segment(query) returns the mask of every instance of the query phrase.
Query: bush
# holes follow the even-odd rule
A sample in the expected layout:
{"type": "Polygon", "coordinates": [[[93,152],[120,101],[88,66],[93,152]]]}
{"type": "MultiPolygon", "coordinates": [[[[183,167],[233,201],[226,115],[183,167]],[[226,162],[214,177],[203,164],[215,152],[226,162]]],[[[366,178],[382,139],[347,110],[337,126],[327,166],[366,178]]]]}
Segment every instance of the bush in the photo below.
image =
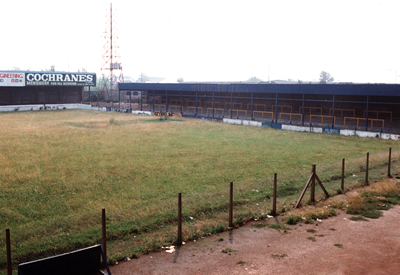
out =
{"type": "Polygon", "coordinates": [[[287,224],[293,225],[297,224],[300,220],[300,218],[296,216],[292,215],[293,216],[289,216],[287,222],[287,224]]]}

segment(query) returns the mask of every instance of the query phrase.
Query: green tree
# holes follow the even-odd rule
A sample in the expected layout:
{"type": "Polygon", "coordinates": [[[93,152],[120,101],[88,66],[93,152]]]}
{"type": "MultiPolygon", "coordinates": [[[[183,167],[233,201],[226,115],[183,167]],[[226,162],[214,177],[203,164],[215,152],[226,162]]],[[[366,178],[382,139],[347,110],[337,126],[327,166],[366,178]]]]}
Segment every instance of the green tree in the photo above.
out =
{"type": "Polygon", "coordinates": [[[145,74],[143,73],[142,72],[137,80],[137,82],[141,82],[143,83],[150,80],[148,76],[145,74]]]}
{"type": "Polygon", "coordinates": [[[334,81],[334,78],[332,77],[331,76],[328,72],[322,71],[321,70],[319,81],[320,79],[320,84],[326,84],[326,83],[334,81]]]}
{"type": "Polygon", "coordinates": [[[259,78],[255,77],[252,77],[247,80],[245,81],[250,82],[262,82],[263,80],[259,78]]]}

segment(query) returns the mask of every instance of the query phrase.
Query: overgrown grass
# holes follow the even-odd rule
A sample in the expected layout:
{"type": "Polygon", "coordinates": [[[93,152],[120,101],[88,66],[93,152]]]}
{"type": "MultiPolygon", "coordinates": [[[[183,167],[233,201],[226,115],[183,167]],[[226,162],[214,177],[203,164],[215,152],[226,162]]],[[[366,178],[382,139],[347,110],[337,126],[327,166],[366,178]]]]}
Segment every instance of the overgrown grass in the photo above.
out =
{"type": "MultiPolygon", "coordinates": [[[[349,196],[346,201],[331,202],[327,205],[305,210],[295,214],[290,214],[286,220],[286,224],[296,224],[299,222],[310,223],[327,218],[331,216],[336,216],[336,209],[340,209],[345,210],[347,214],[356,215],[350,218],[350,220],[357,221],[369,221],[365,218],[377,219],[383,215],[382,210],[388,210],[394,205],[400,204],[400,184],[388,178],[389,179],[381,180],[378,184],[374,183],[369,186],[360,187],[357,192],[349,196]]],[[[312,232],[311,229],[306,232],[312,232]]]]}
{"type": "MultiPolygon", "coordinates": [[[[271,210],[271,198],[274,173],[278,173],[278,197],[279,209],[284,212],[296,198],[309,177],[312,164],[317,164],[317,174],[328,190],[337,190],[341,172],[341,159],[346,157],[346,176],[352,176],[346,183],[349,188],[358,181],[352,175],[361,173],[365,167],[365,153],[370,151],[370,168],[381,167],[387,163],[387,152],[389,147],[393,148],[392,161],[399,160],[399,146],[398,142],[321,134],[299,133],[263,128],[236,126],[199,120],[171,119],[161,121],[157,118],[116,113],[61,110],[57,111],[0,113],[0,134],[2,139],[0,154],[0,229],[10,228],[14,264],[100,243],[101,234],[101,209],[106,208],[107,220],[108,254],[111,263],[126,257],[134,257],[176,241],[177,194],[182,192],[184,227],[184,239],[189,240],[226,230],[226,216],[229,200],[229,182],[234,181],[235,223],[240,225],[245,217],[261,217],[271,210]]],[[[0,269],[5,266],[5,250],[0,250],[0,269]]],[[[5,234],[0,234],[0,246],[5,247],[5,234]]]]}
{"type": "Polygon", "coordinates": [[[383,182],[378,185],[374,185],[364,188],[363,190],[352,196],[348,200],[348,205],[346,211],[349,214],[362,216],[368,218],[378,218],[382,216],[381,210],[387,210],[391,208],[391,205],[400,204],[400,185],[395,182],[387,180],[383,182]]]}

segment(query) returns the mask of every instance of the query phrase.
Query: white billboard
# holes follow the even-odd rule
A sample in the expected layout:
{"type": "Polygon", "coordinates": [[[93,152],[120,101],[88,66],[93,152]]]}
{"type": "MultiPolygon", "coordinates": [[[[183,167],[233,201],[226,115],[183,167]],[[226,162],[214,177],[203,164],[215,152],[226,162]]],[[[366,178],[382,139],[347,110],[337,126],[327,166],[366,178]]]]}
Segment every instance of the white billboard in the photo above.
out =
{"type": "Polygon", "coordinates": [[[96,74],[92,73],[69,73],[61,72],[49,73],[51,72],[41,73],[33,72],[31,73],[26,73],[26,85],[29,86],[55,86],[53,85],[60,86],[96,86],[96,74]]]}
{"type": "Polygon", "coordinates": [[[17,87],[25,86],[25,73],[21,73],[11,72],[13,73],[7,72],[1,72],[0,70],[0,86],[17,87]]]}

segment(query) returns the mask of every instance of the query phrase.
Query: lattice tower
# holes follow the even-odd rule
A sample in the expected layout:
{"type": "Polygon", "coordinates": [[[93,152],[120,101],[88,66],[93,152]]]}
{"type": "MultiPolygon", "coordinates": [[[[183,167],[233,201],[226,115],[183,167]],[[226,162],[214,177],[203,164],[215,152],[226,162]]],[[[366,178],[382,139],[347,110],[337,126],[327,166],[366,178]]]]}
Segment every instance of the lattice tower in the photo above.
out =
{"type": "Polygon", "coordinates": [[[109,15],[107,11],[106,20],[106,27],[104,33],[104,53],[102,57],[102,61],[101,72],[102,76],[100,80],[99,88],[102,94],[105,99],[117,99],[118,95],[118,82],[124,82],[122,67],[120,61],[121,57],[119,54],[119,46],[117,42],[118,38],[117,33],[117,26],[111,3],[110,8],[109,15]]]}

